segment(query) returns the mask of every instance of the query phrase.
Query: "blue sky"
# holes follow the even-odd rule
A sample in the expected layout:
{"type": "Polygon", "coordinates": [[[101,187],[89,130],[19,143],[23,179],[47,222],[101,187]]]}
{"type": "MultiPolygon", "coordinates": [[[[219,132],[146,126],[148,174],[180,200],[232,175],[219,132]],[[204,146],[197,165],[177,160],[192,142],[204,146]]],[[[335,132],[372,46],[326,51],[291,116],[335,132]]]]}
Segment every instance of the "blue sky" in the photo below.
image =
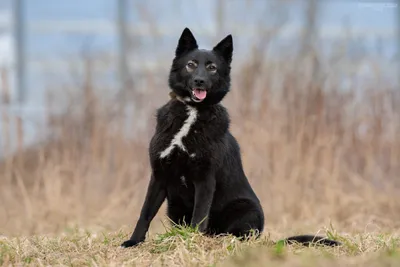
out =
{"type": "MultiPolygon", "coordinates": [[[[115,55],[117,51],[118,41],[115,31],[116,6],[117,0],[25,0],[25,13],[27,24],[27,54],[29,62],[42,62],[55,59],[64,60],[81,52],[85,43],[90,43],[93,51],[105,51],[115,55]],[[69,34],[59,30],[57,24],[66,21],[78,23],[78,27],[84,27],[94,21],[100,22],[98,32],[84,35],[69,34]],[[53,31],[44,33],[31,30],[40,22],[50,25],[55,25],[53,31]]],[[[146,24],[148,20],[157,21],[158,25],[170,30],[170,35],[162,40],[157,39],[150,35],[139,39],[143,46],[135,51],[145,61],[156,61],[162,58],[170,58],[180,33],[185,26],[190,27],[195,34],[203,29],[215,29],[215,0],[195,0],[191,1],[177,0],[149,0],[145,1],[137,0],[130,0],[127,12],[131,26],[146,24]]],[[[319,26],[321,35],[327,36],[336,30],[340,30],[345,20],[349,23],[354,31],[363,31],[367,33],[367,38],[361,41],[373,53],[377,42],[372,33],[377,32],[393,35],[389,38],[383,39],[382,46],[383,53],[390,58],[396,53],[396,43],[395,36],[398,10],[397,1],[324,0],[320,0],[319,26]]],[[[225,0],[225,34],[231,33],[230,27],[242,26],[250,30],[257,29],[260,23],[270,24],[277,20],[287,16],[286,29],[300,27],[303,20],[304,0],[292,1],[281,8],[282,13],[277,12],[278,0],[225,0]]],[[[45,87],[44,81],[50,81],[52,77],[43,77],[43,72],[31,64],[29,70],[29,84],[35,84],[37,88],[45,87]]],[[[250,33],[246,36],[238,34],[234,35],[235,43],[235,50],[238,55],[245,55],[242,51],[247,48],[251,40],[256,35],[250,33]]],[[[198,38],[200,46],[209,47],[216,41],[202,36],[198,38]]],[[[0,11],[6,9],[11,6],[12,0],[0,0],[0,11]]],[[[292,40],[286,40],[285,45],[291,45],[292,40]]],[[[57,80],[61,78],[53,76],[57,80]]]]}
{"type": "MultiPolygon", "coordinates": [[[[322,20],[329,24],[336,23],[345,16],[349,16],[356,26],[369,26],[373,25],[385,27],[390,27],[395,22],[396,1],[368,1],[346,0],[321,0],[322,12],[322,20]]],[[[26,0],[26,5],[27,15],[29,19],[56,19],[113,19],[115,12],[115,0],[71,0],[67,1],[57,0],[26,0]]],[[[155,0],[143,1],[131,0],[131,19],[140,18],[140,10],[134,7],[139,3],[147,3],[142,5],[149,7],[156,13],[161,20],[174,20],[177,22],[189,23],[194,17],[201,17],[206,20],[212,20],[213,13],[208,10],[212,10],[214,5],[212,0],[192,1],[175,0],[161,1],[155,0]]],[[[245,9],[248,2],[253,2],[250,6],[261,6],[267,3],[273,3],[278,0],[271,0],[267,1],[257,0],[250,1],[242,0],[228,0],[228,10],[236,9],[238,14],[245,9]]],[[[288,5],[293,7],[293,15],[299,7],[302,1],[301,0],[296,3],[288,5]]],[[[234,12],[227,12],[235,16],[234,12]]]]}
{"type": "MultiPolygon", "coordinates": [[[[25,0],[25,14],[27,25],[27,41],[26,46],[29,65],[28,70],[28,84],[37,88],[33,94],[30,89],[32,101],[37,102],[41,96],[37,91],[46,86],[46,82],[53,80],[60,82],[62,70],[52,70],[58,75],[47,75],[32,62],[44,62],[48,60],[64,60],[78,55],[86,44],[90,44],[91,51],[103,51],[116,55],[118,46],[118,40],[115,29],[116,7],[117,0],[25,0]],[[87,26],[92,22],[101,22],[95,33],[79,34],[72,34],[59,30],[57,24],[70,21],[83,27],[87,26]],[[39,23],[43,23],[47,26],[55,25],[52,32],[37,32],[32,29],[39,23]]],[[[131,26],[145,24],[149,21],[157,21],[158,25],[169,30],[170,35],[160,40],[150,36],[140,38],[141,46],[134,51],[134,57],[146,62],[157,62],[162,58],[170,58],[180,33],[185,26],[191,28],[195,35],[203,29],[215,30],[215,0],[195,0],[191,1],[177,0],[130,0],[126,11],[131,26]]],[[[367,53],[373,53],[376,46],[375,32],[393,35],[382,41],[383,54],[389,58],[396,54],[396,41],[395,36],[398,10],[397,1],[362,0],[320,0],[319,25],[321,36],[328,36],[336,30],[341,30],[346,20],[354,31],[365,31],[368,38],[361,41],[367,47],[367,53]]],[[[284,6],[280,5],[278,0],[225,0],[225,16],[226,20],[224,34],[231,33],[231,27],[241,26],[249,30],[256,30],[261,22],[268,25],[287,16],[285,29],[298,28],[304,20],[304,0],[292,1],[284,6]]],[[[255,34],[247,32],[247,35],[234,34],[235,44],[235,50],[238,55],[244,55],[247,48],[255,34]]],[[[201,47],[210,47],[216,39],[199,36],[198,40],[201,47]]],[[[0,0],[0,11],[10,7],[13,0],[0,0]]],[[[284,45],[291,48],[293,40],[284,39],[276,43],[277,46],[284,45]]]]}
{"type": "MultiPolygon", "coordinates": [[[[145,21],[146,16],[158,20],[163,25],[170,25],[174,28],[179,29],[188,26],[194,30],[205,27],[212,28],[214,24],[214,0],[189,1],[177,0],[164,1],[152,0],[145,1],[131,0],[128,12],[130,20],[133,24],[145,21]]],[[[321,11],[320,15],[321,31],[341,25],[344,18],[349,21],[354,29],[366,29],[371,28],[386,31],[395,30],[397,9],[394,1],[368,1],[346,0],[321,0],[321,11]]],[[[106,20],[112,23],[116,13],[115,0],[71,0],[67,1],[57,0],[26,0],[26,14],[28,23],[43,20],[59,21],[68,20],[78,20],[83,22],[89,20],[106,20]]],[[[241,25],[256,26],[261,15],[267,23],[273,15],[268,13],[270,5],[274,5],[278,0],[263,1],[259,0],[248,1],[244,0],[227,0],[226,15],[227,20],[241,25]]],[[[49,44],[54,51],[68,47],[72,50],[77,46],[72,42],[79,42],[80,38],[67,37],[61,33],[45,36],[31,33],[29,40],[32,53],[49,52],[49,44]]],[[[301,4],[305,1],[299,0],[293,4],[289,4],[285,7],[290,16],[289,23],[298,26],[302,19],[301,4]]],[[[115,36],[96,36],[96,45],[107,48],[112,48],[115,43],[115,36]]]]}

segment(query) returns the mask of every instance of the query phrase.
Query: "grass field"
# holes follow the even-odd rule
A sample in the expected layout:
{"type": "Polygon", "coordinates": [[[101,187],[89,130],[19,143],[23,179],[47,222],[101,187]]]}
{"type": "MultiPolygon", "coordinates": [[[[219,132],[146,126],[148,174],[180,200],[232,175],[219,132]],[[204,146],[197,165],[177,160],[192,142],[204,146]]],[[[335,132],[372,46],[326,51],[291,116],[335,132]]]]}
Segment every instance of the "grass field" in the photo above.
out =
{"type": "Polygon", "coordinates": [[[325,232],[328,236],[343,243],[342,247],[304,246],[296,245],[286,246],[282,241],[274,242],[270,237],[265,235],[258,239],[252,238],[247,241],[241,241],[231,236],[223,236],[214,238],[206,237],[191,229],[180,227],[166,229],[164,233],[154,235],[146,242],[135,248],[125,249],[119,247],[121,240],[128,238],[128,232],[121,230],[116,232],[96,231],[73,228],[59,236],[37,236],[18,238],[0,238],[0,265],[65,266],[400,266],[400,236],[392,234],[362,233],[348,235],[340,235],[330,229],[325,232]]]}

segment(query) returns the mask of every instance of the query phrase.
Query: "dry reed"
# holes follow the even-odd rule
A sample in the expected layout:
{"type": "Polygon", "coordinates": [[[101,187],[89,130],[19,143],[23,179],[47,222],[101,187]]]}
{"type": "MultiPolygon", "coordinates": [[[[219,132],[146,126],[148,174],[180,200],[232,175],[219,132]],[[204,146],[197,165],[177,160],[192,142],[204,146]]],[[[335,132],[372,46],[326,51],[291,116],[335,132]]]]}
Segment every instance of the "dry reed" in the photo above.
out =
{"type": "MultiPolygon", "coordinates": [[[[367,225],[389,229],[398,229],[400,216],[400,102],[395,90],[379,77],[379,72],[370,83],[363,85],[363,94],[338,89],[341,80],[334,68],[324,68],[317,64],[319,55],[307,54],[300,58],[272,59],[265,48],[262,53],[256,49],[249,51],[249,61],[234,66],[233,85],[231,92],[224,101],[232,116],[232,130],[241,145],[245,172],[261,199],[265,212],[267,230],[294,232],[304,229],[316,231],[332,222],[340,232],[364,229],[367,225]]],[[[80,88],[69,100],[69,108],[61,115],[47,114],[48,132],[52,134],[46,141],[29,148],[19,147],[15,155],[3,159],[0,165],[0,235],[21,235],[62,231],[70,225],[90,226],[94,225],[116,229],[128,224],[132,226],[138,216],[150,173],[147,152],[148,142],[153,131],[155,109],[169,99],[166,78],[159,86],[153,74],[147,73],[145,91],[135,90],[132,97],[119,101],[104,96],[93,82],[92,72],[94,60],[85,59],[85,75],[80,88]]],[[[10,120],[21,121],[2,110],[3,135],[8,141],[11,129],[7,129],[10,120]]],[[[49,94],[47,111],[52,109],[54,97],[49,94]]],[[[17,138],[21,144],[24,138],[20,125],[17,138]]],[[[359,86],[354,82],[352,90],[359,86]]],[[[159,218],[165,214],[160,211],[159,218]]]]}

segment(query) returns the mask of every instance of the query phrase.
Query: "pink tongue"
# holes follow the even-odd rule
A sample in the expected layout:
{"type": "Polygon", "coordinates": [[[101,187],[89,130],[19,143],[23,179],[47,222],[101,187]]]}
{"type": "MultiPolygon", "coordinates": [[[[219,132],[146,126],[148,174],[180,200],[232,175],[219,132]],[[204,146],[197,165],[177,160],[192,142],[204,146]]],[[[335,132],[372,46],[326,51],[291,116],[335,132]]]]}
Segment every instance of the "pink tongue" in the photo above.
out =
{"type": "Polygon", "coordinates": [[[198,99],[202,100],[206,98],[207,92],[205,90],[195,89],[194,90],[194,94],[198,99]]]}

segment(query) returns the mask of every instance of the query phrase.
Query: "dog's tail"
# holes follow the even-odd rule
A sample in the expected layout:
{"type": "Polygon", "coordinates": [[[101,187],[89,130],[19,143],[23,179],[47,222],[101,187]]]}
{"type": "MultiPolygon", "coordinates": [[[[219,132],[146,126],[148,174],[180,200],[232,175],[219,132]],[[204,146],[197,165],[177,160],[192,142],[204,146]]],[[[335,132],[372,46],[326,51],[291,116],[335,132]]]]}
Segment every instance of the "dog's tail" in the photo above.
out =
{"type": "Polygon", "coordinates": [[[293,244],[298,243],[303,245],[308,246],[311,244],[330,246],[335,247],[333,246],[338,246],[343,245],[339,242],[334,240],[328,239],[324,237],[312,235],[297,235],[299,236],[294,236],[287,238],[283,240],[286,244],[293,244]]]}

